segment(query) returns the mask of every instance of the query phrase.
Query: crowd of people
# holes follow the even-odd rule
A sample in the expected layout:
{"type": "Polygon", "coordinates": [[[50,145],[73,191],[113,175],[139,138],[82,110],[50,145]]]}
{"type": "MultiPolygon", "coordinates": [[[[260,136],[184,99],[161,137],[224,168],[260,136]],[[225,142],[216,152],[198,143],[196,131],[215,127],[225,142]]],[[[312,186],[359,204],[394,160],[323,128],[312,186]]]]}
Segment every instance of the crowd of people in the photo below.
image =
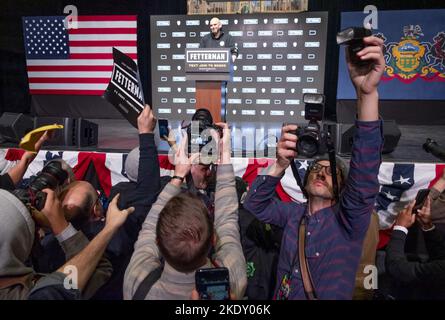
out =
{"type": "MultiPolygon", "coordinates": [[[[379,188],[378,177],[383,141],[377,88],[385,66],[381,39],[372,36],[363,39],[367,46],[356,54],[365,64],[348,63],[350,76],[357,93],[357,109],[356,130],[349,164],[337,157],[334,169],[329,158],[322,156],[314,159],[303,180],[304,203],[283,202],[275,195],[276,186],[297,154],[295,125],[284,125],[278,142],[276,162],[258,176],[251,186],[235,175],[231,161],[231,138],[228,123],[216,123],[222,133],[212,135],[217,151],[211,163],[203,162],[199,153],[189,154],[187,133],[177,143],[173,142],[174,176],[161,177],[154,135],[157,120],[150,107],[146,106],[138,119],[139,146],[130,152],[124,167],[129,181],[112,186],[108,207],[103,205],[95,188],[89,181],[77,181],[70,167],[60,159],[50,162],[61,174],[45,171],[40,175],[43,185],[38,188],[35,181],[18,193],[18,187],[35,153],[25,152],[19,162],[0,178],[0,299],[196,299],[201,297],[196,286],[196,271],[205,268],[226,268],[229,273],[230,299],[373,299],[377,290],[366,286],[364,278],[366,266],[375,265],[378,237],[378,220],[374,207],[379,188]],[[49,182],[59,179],[56,185],[49,182]]],[[[444,219],[445,213],[445,171],[422,207],[414,211],[414,201],[398,214],[386,254],[384,272],[398,288],[383,293],[384,298],[400,298],[410,285],[427,293],[422,297],[444,298],[445,264],[444,219]],[[405,240],[416,227],[426,250],[414,256],[405,253],[405,240]]],[[[48,138],[46,133],[36,144],[37,153],[48,138]]]]}

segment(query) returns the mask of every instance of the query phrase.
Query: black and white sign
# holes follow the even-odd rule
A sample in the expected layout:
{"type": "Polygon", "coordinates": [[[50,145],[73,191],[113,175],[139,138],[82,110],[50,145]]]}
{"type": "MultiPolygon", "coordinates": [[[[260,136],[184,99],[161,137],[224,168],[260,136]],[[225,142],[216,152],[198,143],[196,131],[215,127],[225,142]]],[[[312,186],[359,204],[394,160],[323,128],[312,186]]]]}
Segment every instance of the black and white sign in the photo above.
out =
{"type": "Polygon", "coordinates": [[[185,72],[230,72],[230,63],[229,59],[230,55],[230,49],[206,49],[186,49],[186,55],[185,72]]]}
{"type": "Polygon", "coordinates": [[[137,129],[137,118],[144,108],[145,103],[144,102],[143,91],[140,79],[137,65],[131,58],[115,48],[113,48],[113,56],[114,62],[112,76],[109,84],[103,96],[109,102],[116,107],[119,112],[137,129]]]}

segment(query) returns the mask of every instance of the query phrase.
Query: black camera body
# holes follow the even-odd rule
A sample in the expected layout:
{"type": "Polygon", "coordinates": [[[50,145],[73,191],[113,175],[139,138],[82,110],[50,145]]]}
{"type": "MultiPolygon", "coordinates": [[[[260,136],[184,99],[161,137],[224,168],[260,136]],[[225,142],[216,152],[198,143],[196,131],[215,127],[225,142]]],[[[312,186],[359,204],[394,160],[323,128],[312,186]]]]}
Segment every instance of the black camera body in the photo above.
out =
{"type": "Polygon", "coordinates": [[[209,130],[215,130],[221,139],[223,135],[223,129],[213,123],[213,119],[211,113],[206,109],[202,108],[197,110],[192,118],[192,123],[187,127],[188,147],[188,152],[190,153],[199,151],[201,153],[202,148],[210,143],[213,139],[211,135],[205,132],[209,133],[209,130]],[[192,147],[194,146],[198,146],[198,150],[192,147]]]}
{"type": "Polygon", "coordinates": [[[53,190],[57,187],[63,184],[68,177],[68,173],[62,168],[62,163],[58,161],[50,161],[43,167],[42,171],[37,174],[30,182],[28,188],[24,189],[17,189],[12,192],[24,205],[28,207],[32,207],[40,211],[44,208],[47,194],[41,190],[48,188],[53,190]]]}
{"type": "Polygon", "coordinates": [[[363,27],[349,27],[337,33],[337,44],[342,45],[348,45],[348,50],[349,56],[352,62],[359,65],[365,65],[369,63],[366,61],[362,61],[358,58],[356,54],[367,46],[363,43],[363,38],[367,37],[372,35],[372,31],[363,27]]]}
{"type": "Polygon", "coordinates": [[[423,145],[423,149],[427,152],[432,154],[439,159],[443,161],[445,161],[445,148],[440,146],[437,142],[432,139],[428,138],[424,144],[423,145]]]}
{"type": "Polygon", "coordinates": [[[312,158],[318,154],[323,154],[327,152],[327,140],[329,133],[321,129],[319,121],[323,121],[325,97],[321,94],[309,94],[307,93],[303,95],[303,100],[305,104],[305,119],[310,122],[304,127],[298,127],[296,130],[289,132],[294,134],[298,137],[297,148],[298,155],[307,158],[312,158]]]}

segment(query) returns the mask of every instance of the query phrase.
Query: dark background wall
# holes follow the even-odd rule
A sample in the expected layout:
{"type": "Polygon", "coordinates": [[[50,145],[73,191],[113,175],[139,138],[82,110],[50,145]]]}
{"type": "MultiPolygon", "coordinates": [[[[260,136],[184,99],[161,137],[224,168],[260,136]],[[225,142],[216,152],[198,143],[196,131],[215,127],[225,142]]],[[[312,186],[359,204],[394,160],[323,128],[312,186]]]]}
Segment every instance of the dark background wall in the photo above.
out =
{"type": "MultiPolygon", "coordinates": [[[[61,15],[65,6],[71,4],[77,6],[80,14],[138,14],[138,50],[139,62],[144,91],[147,102],[151,102],[150,49],[149,38],[150,30],[149,15],[174,14],[186,14],[186,1],[178,0],[107,0],[76,0],[65,1],[59,0],[41,0],[37,1],[21,0],[3,0],[0,15],[0,111],[23,112],[30,112],[31,100],[28,89],[21,23],[21,17],[28,15],[61,15]]],[[[445,8],[445,0],[410,0],[390,1],[386,0],[374,1],[351,0],[347,1],[331,0],[309,0],[309,10],[329,12],[327,56],[325,91],[327,98],[327,108],[326,113],[331,120],[336,118],[336,101],[338,58],[338,47],[335,42],[335,34],[340,24],[340,11],[362,11],[366,5],[373,4],[380,10],[400,10],[432,8],[445,8]]]]}

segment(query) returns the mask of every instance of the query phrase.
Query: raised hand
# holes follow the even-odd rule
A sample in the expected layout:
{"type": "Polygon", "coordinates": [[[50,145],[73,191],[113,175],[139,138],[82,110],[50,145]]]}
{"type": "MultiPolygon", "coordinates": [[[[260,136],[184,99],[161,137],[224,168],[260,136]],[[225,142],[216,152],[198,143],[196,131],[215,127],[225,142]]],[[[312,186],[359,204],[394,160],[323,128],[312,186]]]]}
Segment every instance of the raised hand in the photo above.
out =
{"type": "Polygon", "coordinates": [[[349,52],[346,47],[346,58],[350,76],[353,84],[357,92],[358,97],[360,97],[364,94],[370,94],[376,91],[380,80],[385,68],[385,62],[383,52],[383,40],[374,36],[363,38],[363,41],[367,46],[356,54],[360,61],[369,61],[369,64],[362,65],[358,65],[351,62],[351,57],[349,57],[349,52]]]}
{"type": "Polygon", "coordinates": [[[407,228],[411,227],[414,223],[417,216],[412,213],[413,208],[415,204],[415,200],[413,200],[399,213],[396,219],[395,225],[397,226],[401,226],[407,228]]]}
{"type": "Polygon", "coordinates": [[[138,130],[140,134],[147,133],[153,133],[154,129],[155,129],[157,120],[153,113],[152,109],[149,105],[145,105],[144,109],[140,114],[137,119],[138,126],[138,130]]]}
{"type": "Polygon", "coordinates": [[[124,224],[129,214],[131,214],[135,209],[134,207],[130,207],[126,209],[120,211],[117,205],[118,199],[119,201],[120,194],[117,194],[113,199],[110,204],[107,211],[106,219],[105,228],[107,228],[111,231],[115,231],[124,224]]]}
{"type": "Polygon", "coordinates": [[[422,208],[417,211],[417,220],[423,229],[426,230],[431,229],[433,226],[431,214],[431,200],[429,196],[428,196],[422,208]]]}

